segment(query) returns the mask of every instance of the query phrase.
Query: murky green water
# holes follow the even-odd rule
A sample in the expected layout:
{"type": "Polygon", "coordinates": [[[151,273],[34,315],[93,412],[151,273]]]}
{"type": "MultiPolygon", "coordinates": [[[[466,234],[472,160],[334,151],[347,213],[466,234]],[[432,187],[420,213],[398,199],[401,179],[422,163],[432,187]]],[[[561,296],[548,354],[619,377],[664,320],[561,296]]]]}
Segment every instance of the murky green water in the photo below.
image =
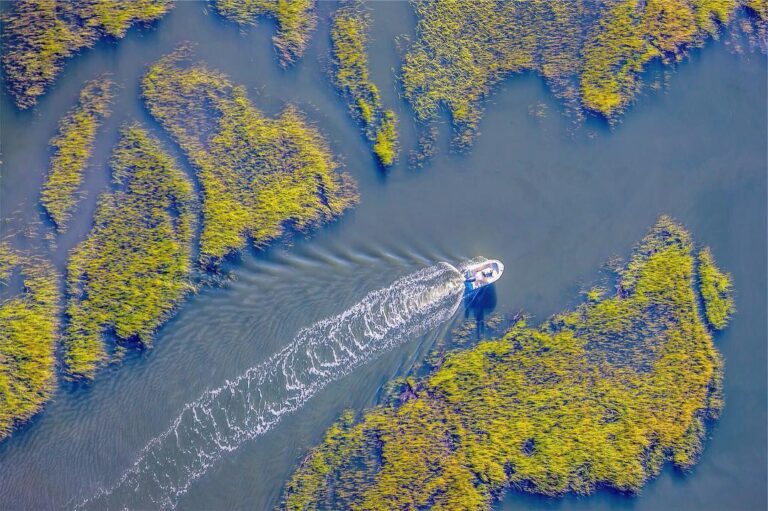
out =
{"type": "MultiPolygon", "coordinates": [[[[372,291],[439,261],[456,262],[479,255],[503,259],[507,269],[496,290],[496,311],[527,311],[542,319],[577,302],[579,290],[599,276],[598,267],[613,255],[625,256],[661,213],[670,214],[689,228],[697,242],[711,246],[720,266],[733,273],[738,311],[729,328],[714,340],[726,359],[726,407],[721,420],[713,426],[700,463],[689,475],[666,470],[635,498],[604,491],[587,498],[544,499],[512,493],[499,507],[505,509],[763,509],[766,505],[766,60],[761,54],[734,55],[720,42],[699,50],[670,77],[666,90],[643,96],[615,130],[592,120],[575,132],[538,76],[520,75],[507,80],[490,100],[476,144],[468,155],[449,154],[445,126],[439,154],[427,168],[415,171],[401,164],[385,175],[378,170],[363,138],[325,76],[330,4],[320,3],[321,23],[308,53],[298,65],[284,72],[277,66],[270,40],[274,27],[268,21],[244,32],[207,11],[204,3],[181,2],[153,31],[133,31],[119,44],[103,43],[67,63],[63,75],[34,111],[18,112],[3,95],[0,116],[3,167],[0,191],[0,216],[12,219],[2,227],[7,233],[43,219],[36,201],[49,156],[47,141],[55,134],[57,121],[74,103],[82,83],[107,70],[121,86],[112,114],[98,137],[94,163],[87,177],[87,194],[69,231],[49,254],[61,269],[68,251],[87,233],[95,199],[110,179],[105,164],[121,123],[136,118],[160,135],[174,154],[180,153],[146,112],[138,96],[138,83],[145,66],[187,39],[197,43],[196,55],[248,87],[253,103],[269,114],[277,113],[288,100],[295,103],[319,126],[360,186],[361,204],[338,222],[317,231],[310,239],[297,237],[232,263],[235,282],[194,295],[159,333],[152,351],[130,354],[122,365],[103,371],[91,386],[64,385],[43,413],[0,445],[0,508],[48,508],[69,506],[112,484],[132,465],[147,442],[165,430],[186,404],[267,359],[313,322],[342,313],[372,291]],[[529,115],[529,106],[546,104],[545,118],[529,115]],[[482,199],[472,193],[482,187],[482,199]]],[[[439,328],[400,345],[324,388],[300,410],[286,417],[269,432],[226,454],[178,499],[180,509],[270,508],[278,503],[282,484],[298,461],[344,408],[362,409],[375,403],[385,381],[408,370],[443,331],[465,316],[460,312],[439,328]]],[[[372,72],[386,105],[398,111],[404,151],[415,147],[416,132],[407,105],[398,98],[394,75],[399,59],[393,36],[412,33],[415,21],[407,3],[373,3],[372,72]]],[[[42,232],[26,244],[47,253],[42,232]]]]}

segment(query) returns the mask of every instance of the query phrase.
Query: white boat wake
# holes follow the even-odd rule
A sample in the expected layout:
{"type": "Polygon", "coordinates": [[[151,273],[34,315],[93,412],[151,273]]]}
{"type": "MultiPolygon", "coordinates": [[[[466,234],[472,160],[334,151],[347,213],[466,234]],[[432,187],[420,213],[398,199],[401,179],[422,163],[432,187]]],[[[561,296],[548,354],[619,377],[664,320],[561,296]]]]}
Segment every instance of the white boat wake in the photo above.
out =
{"type": "Polygon", "coordinates": [[[77,508],[174,508],[182,494],[225,454],[274,427],[284,415],[300,408],[319,390],[394,346],[426,332],[452,317],[461,303],[464,287],[462,274],[448,263],[439,263],[398,280],[389,287],[369,293],[363,300],[341,314],[321,321],[299,332],[290,344],[266,361],[216,389],[205,392],[199,399],[187,404],[168,429],[147,444],[132,467],[125,472],[114,486],[104,489],[80,504],[77,508]]]}

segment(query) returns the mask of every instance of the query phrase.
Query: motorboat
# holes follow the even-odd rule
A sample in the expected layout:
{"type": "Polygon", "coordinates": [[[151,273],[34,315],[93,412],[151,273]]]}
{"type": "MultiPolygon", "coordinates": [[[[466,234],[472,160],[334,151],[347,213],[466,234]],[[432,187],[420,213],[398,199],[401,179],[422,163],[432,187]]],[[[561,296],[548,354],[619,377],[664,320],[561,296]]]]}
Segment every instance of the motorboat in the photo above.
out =
{"type": "Polygon", "coordinates": [[[485,261],[464,267],[465,289],[467,293],[472,293],[497,281],[501,276],[504,270],[504,265],[498,260],[485,260],[485,261]]]}

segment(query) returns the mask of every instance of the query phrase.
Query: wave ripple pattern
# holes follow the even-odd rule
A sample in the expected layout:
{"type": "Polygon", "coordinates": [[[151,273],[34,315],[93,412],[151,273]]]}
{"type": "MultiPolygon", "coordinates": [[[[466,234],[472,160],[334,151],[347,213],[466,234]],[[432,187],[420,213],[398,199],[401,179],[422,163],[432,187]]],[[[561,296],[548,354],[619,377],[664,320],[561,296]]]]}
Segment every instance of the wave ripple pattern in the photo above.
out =
{"type": "Polygon", "coordinates": [[[319,390],[392,347],[427,332],[453,316],[462,300],[463,280],[458,270],[446,263],[440,263],[397,280],[391,286],[370,293],[361,301],[343,313],[320,321],[300,331],[289,345],[269,359],[216,389],[205,392],[200,398],[186,405],[169,429],[149,442],[133,465],[112,488],[102,490],[78,507],[109,508],[174,508],[180,496],[222,456],[274,427],[284,415],[300,408],[319,390]]]}

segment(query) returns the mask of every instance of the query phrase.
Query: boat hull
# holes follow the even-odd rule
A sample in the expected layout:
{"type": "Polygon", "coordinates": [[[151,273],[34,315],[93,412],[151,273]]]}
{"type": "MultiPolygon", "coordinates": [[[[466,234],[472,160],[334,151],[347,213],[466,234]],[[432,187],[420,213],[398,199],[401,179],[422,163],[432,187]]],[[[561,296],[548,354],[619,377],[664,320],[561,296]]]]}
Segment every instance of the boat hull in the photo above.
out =
{"type": "Polygon", "coordinates": [[[504,270],[504,265],[498,260],[486,260],[482,262],[470,265],[464,268],[465,288],[465,292],[469,293],[473,293],[496,282],[501,276],[504,270]]]}

